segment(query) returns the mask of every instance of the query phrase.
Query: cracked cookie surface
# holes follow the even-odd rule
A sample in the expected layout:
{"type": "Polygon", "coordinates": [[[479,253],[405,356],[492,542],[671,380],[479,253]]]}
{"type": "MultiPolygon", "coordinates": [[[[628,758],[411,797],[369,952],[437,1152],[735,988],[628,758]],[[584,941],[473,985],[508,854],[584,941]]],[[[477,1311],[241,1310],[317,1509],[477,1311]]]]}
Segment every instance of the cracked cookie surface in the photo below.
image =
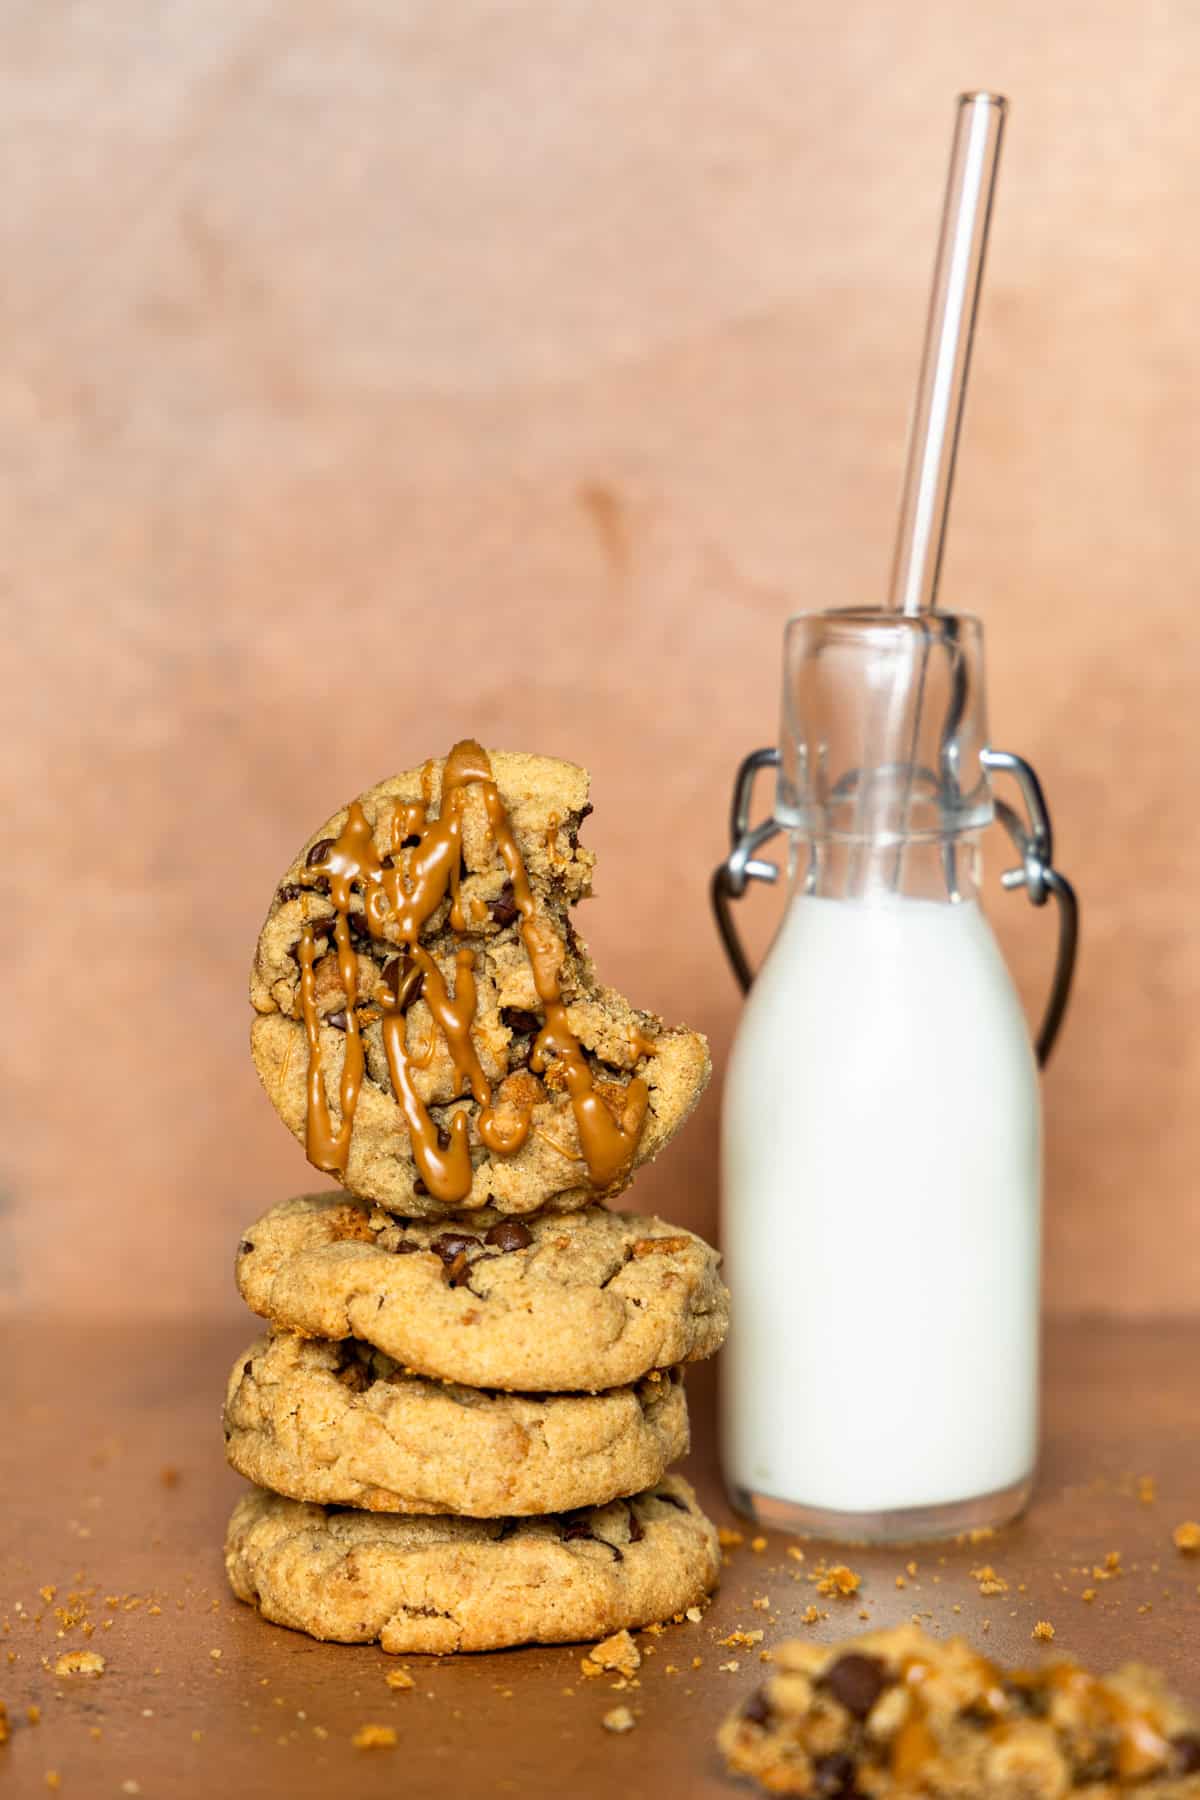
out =
{"type": "Polygon", "coordinates": [[[237,1259],[237,1285],[250,1308],[279,1326],[330,1340],[357,1336],[418,1373],[477,1386],[531,1392],[600,1390],[632,1383],[652,1370],[711,1356],[725,1339],[729,1297],[719,1276],[719,1255],[699,1237],[664,1220],[590,1207],[580,1212],[515,1220],[487,1211],[461,1221],[401,1221],[381,1209],[332,1191],[288,1200],[268,1212],[243,1235],[237,1259]]]}
{"type": "Polygon", "coordinates": [[[688,1448],[688,1414],[681,1378],[667,1373],[603,1393],[538,1396],[488,1392],[407,1374],[385,1354],[353,1340],[334,1343],[283,1333],[262,1340],[237,1360],[229,1379],[225,1411],[226,1453],[233,1468],[256,1483],[297,1500],[354,1506],[377,1512],[464,1514],[482,1518],[559,1512],[597,1505],[653,1485],[688,1448]]]}
{"type": "Polygon", "coordinates": [[[524,1643],[592,1640],[669,1617],[702,1599],[719,1578],[717,1535],[684,1478],[669,1475],[652,1491],[571,1515],[492,1521],[441,1516],[417,1517],[323,1508],[254,1489],[238,1502],[227,1530],[226,1567],[233,1592],[269,1619],[325,1641],[373,1642],[392,1653],[435,1653],[497,1649],[524,1643]]]}
{"type": "Polygon", "coordinates": [[[664,1024],[600,983],[568,910],[590,892],[593,857],[578,841],[579,824],[590,810],[586,771],[556,759],[483,750],[467,741],[451,754],[376,785],[324,823],[282,876],[259,940],[251,974],[252,1052],[260,1078],[277,1111],[317,1164],[349,1189],[409,1218],[489,1205],[505,1213],[574,1209],[626,1186],[635,1167],[654,1158],[692,1112],[711,1071],[703,1036],[664,1024]]]}
{"type": "Polygon", "coordinates": [[[959,1639],[937,1641],[913,1625],[864,1634],[835,1647],[793,1641],[776,1646],[767,1681],[722,1726],[718,1741],[733,1772],[757,1778],[770,1793],[799,1796],[926,1796],[933,1800],[1063,1800],[1100,1800],[1134,1791],[1149,1800],[1193,1800],[1200,1795],[1200,1739],[1196,1720],[1170,1695],[1157,1673],[1135,1664],[1100,1678],[1061,1658],[1030,1671],[1006,1671],[959,1639]]]}

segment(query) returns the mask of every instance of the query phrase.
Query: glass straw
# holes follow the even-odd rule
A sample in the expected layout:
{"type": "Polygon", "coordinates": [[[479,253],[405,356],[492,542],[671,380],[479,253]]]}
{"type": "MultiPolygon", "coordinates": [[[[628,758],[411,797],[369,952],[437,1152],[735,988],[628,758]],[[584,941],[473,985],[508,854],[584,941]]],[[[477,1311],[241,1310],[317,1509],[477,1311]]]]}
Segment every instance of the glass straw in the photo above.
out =
{"type": "MultiPolygon", "coordinates": [[[[935,608],[950,498],[1007,100],[985,91],[959,96],[923,354],[912,422],[887,609],[916,619],[935,608]]],[[[850,864],[852,892],[899,889],[913,777],[912,763],[919,735],[929,651],[924,632],[908,636],[876,691],[875,751],[861,773],[857,807],[859,841],[850,864]],[[892,854],[881,864],[870,846],[891,842],[892,854]],[[907,771],[899,788],[894,775],[907,771]]]]}
{"type": "Polygon", "coordinates": [[[912,616],[935,608],[950,498],[1007,101],[1003,96],[985,91],[960,95],[936,261],[928,322],[909,444],[897,539],[890,581],[889,607],[912,616]]]}

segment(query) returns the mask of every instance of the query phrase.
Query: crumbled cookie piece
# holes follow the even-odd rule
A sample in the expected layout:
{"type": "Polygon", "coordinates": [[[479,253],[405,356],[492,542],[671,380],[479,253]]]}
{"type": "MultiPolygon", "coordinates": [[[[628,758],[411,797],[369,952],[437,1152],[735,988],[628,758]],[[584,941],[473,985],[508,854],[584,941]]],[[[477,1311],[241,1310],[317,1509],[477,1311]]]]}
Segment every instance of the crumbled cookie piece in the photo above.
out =
{"type": "Polygon", "coordinates": [[[1053,1640],[1055,1636],[1055,1627],[1049,1620],[1040,1620],[1035,1623],[1031,1636],[1035,1641],[1048,1642],[1053,1640]]]}
{"type": "Polygon", "coordinates": [[[415,1687],[415,1680],[409,1672],[401,1668],[397,1668],[386,1671],[385,1680],[388,1687],[395,1691],[412,1691],[415,1687]]]}
{"type": "Polygon", "coordinates": [[[857,1592],[861,1584],[861,1577],[844,1564],[838,1564],[828,1569],[816,1582],[816,1591],[824,1597],[847,1598],[857,1592]]]}
{"type": "Polygon", "coordinates": [[[601,1723],[607,1731],[619,1734],[625,1733],[633,1729],[636,1723],[635,1717],[628,1706],[621,1705],[613,1708],[604,1714],[601,1723]]]}
{"type": "Polygon", "coordinates": [[[961,1640],[935,1641],[916,1626],[901,1626],[828,1647],[795,1640],[778,1647],[768,1679],[722,1725],[718,1741],[733,1772],[754,1777],[771,1793],[799,1796],[925,1796],[929,1800],[1055,1800],[1081,1789],[1100,1800],[1149,1784],[1162,1800],[1200,1797],[1200,1736],[1196,1722],[1152,1671],[1135,1665],[1100,1679],[1064,1659],[1034,1671],[1005,1671],[961,1640]]]}
{"type": "Polygon", "coordinates": [[[1176,1547],[1185,1554],[1200,1553],[1200,1522],[1188,1520],[1178,1525],[1173,1532],[1173,1540],[1176,1547]]]}
{"type": "Polygon", "coordinates": [[[628,1629],[623,1629],[595,1645],[581,1661],[581,1672],[587,1677],[598,1676],[606,1672],[615,1672],[628,1678],[634,1675],[641,1665],[642,1656],[628,1629]]]}
{"type": "Polygon", "coordinates": [[[7,1709],[4,1703],[0,1701],[0,1745],[6,1744],[9,1740],[11,1733],[7,1709]]]}
{"type": "Polygon", "coordinates": [[[106,1663],[104,1656],[92,1651],[75,1650],[62,1653],[58,1658],[55,1665],[55,1674],[60,1677],[76,1676],[93,1677],[100,1676],[105,1671],[106,1663]]]}
{"type": "Polygon", "coordinates": [[[364,1724],[353,1734],[352,1743],[356,1749],[364,1750],[387,1749],[395,1747],[398,1741],[395,1729],[390,1726],[378,1724],[364,1724]]]}

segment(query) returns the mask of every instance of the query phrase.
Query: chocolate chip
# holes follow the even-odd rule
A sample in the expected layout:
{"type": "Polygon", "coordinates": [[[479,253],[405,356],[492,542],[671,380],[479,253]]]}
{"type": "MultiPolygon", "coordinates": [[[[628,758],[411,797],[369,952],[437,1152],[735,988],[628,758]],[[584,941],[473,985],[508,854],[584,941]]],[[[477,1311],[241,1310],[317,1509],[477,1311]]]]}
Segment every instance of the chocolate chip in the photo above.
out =
{"type": "Polygon", "coordinates": [[[814,1791],[817,1795],[835,1797],[840,1800],[854,1792],[856,1772],[855,1758],[846,1752],[834,1751],[816,1759],[813,1766],[815,1785],[814,1791]]]}
{"type": "Polygon", "coordinates": [[[766,1725],[771,1715],[771,1707],[766,1688],[760,1686],[744,1704],[741,1715],[743,1719],[756,1724],[766,1725]]]}
{"type": "Polygon", "coordinates": [[[346,1010],[339,1010],[327,1015],[323,1022],[339,1031],[345,1032],[348,1026],[346,1010]]]}
{"type": "Polygon", "coordinates": [[[515,905],[513,883],[506,879],[497,898],[489,903],[488,910],[492,919],[499,927],[504,928],[513,923],[519,915],[519,908],[515,905]]]}
{"type": "Polygon", "coordinates": [[[1016,1709],[1029,1716],[1044,1717],[1049,1713],[1049,1696],[1043,1687],[1036,1686],[1029,1682],[1019,1682],[1012,1680],[1005,1680],[1002,1685],[1003,1693],[1016,1709]]]}
{"type": "Polygon", "coordinates": [[[283,904],[298,898],[309,890],[305,887],[297,883],[283,884],[277,891],[276,898],[277,904],[283,904]]]}
{"type": "Polygon", "coordinates": [[[885,1665],[877,1657],[851,1652],[840,1657],[824,1676],[824,1684],[842,1706],[856,1718],[865,1719],[890,1681],[885,1665]]]}
{"type": "Polygon", "coordinates": [[[525,1248],[533,1242],[532,1233],[517,1220],[504,1220],[491,1227],[485,1235],[484,1242],[506,1253],[525,1248]]]}
{"type": "Polygon", "coordinates": [[[404,1015],[422,995],[424,982],[424,970],[417,970],[414,961],[405,954],[392,957],[383,965],[382,978],[394,1003],[404,1015]]]}
{"type": "Polygon", "coordinates": [[[576,814],[571,817],[568,826],[568,842],[573,850],[578,847],[579,831],[582,824],[594,811],[593,805],[589,802],[576,814]]]}
{"type": "Polygon", "coordinates": [[[335,841],[331,838],[325,838],[314,844],[307,854],[305,861],[306,867],[313,868],[323,862],[329,852],[333,847],[335,841]]]}
{"type": "Polygon", "coordinates": [[[451,1142],[451,1136],[448,1130],[443,1127],[439,1126],[437,1130],[437,1141],[439,1149],[443,1151],[449,1149],[451,1142]]]}
{"type": "Polygon", "coordinates": [[[422,841],[419,833],[411,833],[402,840],[401,849],[411,849],[419,847],[422,841]]]}
{"type": "Polygon", "coordinates": [[[666,1492],[653,1492],[650,1496],[677,1509],[685,1512],[689,1510],[685,1502],[676,1495],[666,1492]]]}
{"type": "Polygon", "coordinates": [[[624,1561],[623,1553],[617,1546],[593,1532],[590,1516],[562,1519],[561,1542],[592,1541],[602,1544],[611,1551],[615,1561],[624,1561]]]}
{"type": "Polygon", "coordinates": [[[399,1255],[405,1255],[422,1252],[423,1247],[415,1241],[401,1238],[392,1248],[392,1253],[399,1255]]]}
{"type": "Polygon", "coordinates": [[[414,1196],[427,1196],[429,1193],[429,1189],[423,1180],[419,1176],[414,1180],[413,1189],[414,1196]]]}
{"type": "Polygon", "coordinates": [[[481,1247],[481,1240],[476,1236],[468,1234],[448,1232],[440,1235],[432,1241],[428,1247],[447,1265],[452,1264],[458,1256],[468,1249],[481,1247]]]}
{"type": "Polygon", "coordinates": [[[254,1251],[255,1247],[254,1243],[249,1240],[242,1240],[239,1247],[239,1255],[246,1255],[254,1251]]]}
{"type": "Polygon", "coordinates": [[[1174,1764],[1174,1772],[1183,1775],[1190,1774],[1200,1771],[1200,1733],[1188,1732],[1177,1735],[1171,1741],[1174,1764]]]}
{"type": "Polygon", "coordinates": [[[628,1515],[629,1527],[629,1542],[634,1543],[642,1541],[645,1537],[645,1531],[633,1505],[631,1501],[627,1499],[625,1503],[628,1515]]]}
{"type": "Polygon", "coordinates": [[[500,1009],[501,1022],[517,1035],[533,1034],[540,1030],[542,1021],[536,1013],[516,1007],[505,1007],[500,1009]]]}
{"type": "Polygon", "coordinates": [[[358,937],[369,941],[371,936],[370,927],[365,913],[352,912],[347,915],[347,921],[351,934],[358,937]]]}

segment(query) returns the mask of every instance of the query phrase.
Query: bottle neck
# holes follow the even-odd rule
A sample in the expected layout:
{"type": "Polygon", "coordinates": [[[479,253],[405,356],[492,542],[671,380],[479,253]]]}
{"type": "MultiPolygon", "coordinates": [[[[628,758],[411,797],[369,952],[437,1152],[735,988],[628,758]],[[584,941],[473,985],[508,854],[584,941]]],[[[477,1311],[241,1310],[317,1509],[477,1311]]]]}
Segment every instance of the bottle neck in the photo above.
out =
{"type": "Polygon", "coordinates": [[[867,899],[897,896],[952,904],[979,898],[981,878],[981,841],[979,832],[965,832],[939,839],[909,839],[897,844],[874,844],[831,839],[808,839],[794,832],[789,838],[789,872],[791,893],[839,899],[867,899]]]}

